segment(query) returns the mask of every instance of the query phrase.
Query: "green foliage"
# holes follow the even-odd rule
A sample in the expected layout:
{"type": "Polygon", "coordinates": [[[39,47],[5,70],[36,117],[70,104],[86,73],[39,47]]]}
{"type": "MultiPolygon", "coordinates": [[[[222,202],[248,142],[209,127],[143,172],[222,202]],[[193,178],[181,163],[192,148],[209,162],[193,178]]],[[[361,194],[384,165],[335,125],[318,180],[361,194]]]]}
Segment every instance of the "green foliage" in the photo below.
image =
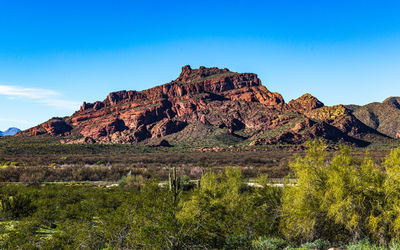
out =
{"type": "Polygon", "coordinates": [[[11,195],[3,194],[0,198],[0,219],[17,219],[29,216],[30,215],[34,212],[36,208],[32,203],[32,202],[31,198],[26,195],[22,194],[11,195]]]}
{"type": "Polygon", "coordinates": [[[400,250],[400,243],[396,241],[391,241],[388,247],[389,247],[390,250],[400,250]]]}
{"type": "MultiPolygon", "coordinates": [[[[386,158],[381,168],[374,163],[368,153],[362,159],[356,158],[347,146],[332,154],[327,153],[324,143],[313,141],[304,155],[299,155],[290,165],[296,180],[287,180],[283,188],[275,185],[267,175],[260,175],[249,185],[239,168],[228,167],[223,171],[207,171],[203,174],[198,188],[184,188],[194,183],[184,173],[184,167],[180,168],[180,177],[171,175],[171,190],[176,185],[179,195],[175,196],[166,185],[161,185],[157,179],[147,180],[143,175],[125,173],[118,187],[93,186],[79,183],[30,185],[17,185],[5,184],[0,187],[0,248],[5,249],[183,249],[277,249],[296,247],[303,249],[326,249],[335,245],[350,249],[399,249],[400,209],[400,149],[393,150],[386,158]]],[[[101,170],[106,166],[92,166],[101,170]]]]}
{"type": "MultiPolygon", "coordinates": [[[[60,185],[55,184],[36,186],[8,185],[0,187],[0,197],[26,197],[27,199],[18,198],[17,200],[28,201],[22,208],[35,208],[27,213],[23,213],[15,206],[5,210],[7,215],[3,219],[18,219],[26,221],[13,228],[1,229],[0,246],[23,246],[22,248],[68,249],[83,248],[135,249],[140,248],[154,249],[165,248],[170,249],[193,248],[250,248],[253,238],[267,234],[278,235],[280,196],[280,188],[267,186],[267,176],[260,176],[261,187],[250,188],[245,185],[240,170],[231,168],[221,173],[208,173],[202,179],[200,188],[182,191],[177,202],[173,202],[173,195],[168,188],[164,188],[155,180],[144,182],[140,189],[120,187],[106,188],[78,184],[60,185]]],[[[191,183],[190,178],[183,176],[180,180],[181,186],[191,183]]],[[[133,174],[126,177],[133,178],[133,174]]]]}
{"type": "MultiPolygon", "coordinates": [[[[125,152],[123,156],[115,151],[107,147],[111,145],[103,145],[103,146],[110,150],[99,155],[96,150],[93,154],[83,151],[79,154],[68,155],[66,160],[62,160],[59,154],[51,154],[53,153],[33,155],[21,153],[17,155],[7,155],[7,161],[20,163],[19,167],[0,167],[0,182],[19,182],[32,183],[78,181],[104,181],[117,182],[124,176],[130,172],[134,175],[141,175],[146,179],[158,176],[162,180],[168,180],[169,166],[177,166],[180,170],[179,175],[187,175],[191,177],[200,178],[200,174],[192,176],[190,168],[199,166],[204,169],[208,167],[220,169],[226,166],[236,166],[241,168],[245,177],[254,178],[261,173],[268,173],[271,177],[278,178],[283,178],[289,171],[287,165],[287,161],[292,157],[292,153],[281,150],[277,151],[217,152],[193,152],[188,153],[166,152],[140,153],[133,150],[129,153],[125,152]],[[97,165],[96,162],[100,160],[107,163],[107,165],[97,165]],[[49,165],[53,163],[57,163],[55,167],[49,165]]],[[[0,152],[2,147],[0,137],[0,152]]]]}
{"type": "Polygon", "coordinates": [[[389,155],[385,158],[386,175],[387,173],[386,179],[384,183],[385,197],[386,195],[385,213],[378,218],[376,224],[381,227],[376,226],[377,230],[384,231],[388,230],[390,235],[391,236],[398,241],[400,241],[400,210],[399,206],[400,196],[400,148],[391,151],[389,155]],[[389,227],[386,226],[389,224],[389,227]]]}
{"type": "Polygon", "coordinates": [[[291,165],[297,179],[297,185],[287,185],[284,191],[283,198],[281,228],[288,238],[300,240],[312,240],[320,238],[336,241],[359,240],[367,237],[383,245],[387,244],[392,240],[399,240],[400,214],[398,207],[400,199],[400,149],[395,149],[389,154],[385,161],[386,172],[379,169],[373,162],[368,152],[362,161],[354,158],[348,147],[343,147],[332,159],[328,160],[324,147],[320,142],[315,141],[310,143],[308,151],[304,157],[298,157],[291,165]]]}
{"type": "Polygon", "coordinates": [[[224,173],[216,174],[212,172],[205,174],[201,180],[200,189],[196,190],[191,199],[182,203],[182,209],[177,218],[185,225],[191,225],[191,231],[193,239],[201,239],[208,244],[215,244],[221,247],[225,241],[225,236],[234,235],[239,235],[240,230],[243,226],[244,219],[243,217],[246,202],[246,197],[242,196],[240,192],[242,185],[242,177],[240,171],[231,168],[227,168],[224,173]]]}
{"type": "Polygon", "coordinates": [[[119,182],[119,186],[129,188],[137,188],[139,189],[145,182],[145,178],[141,175],[128,175],[121,178],[121,180],[119,182]]]}
{"type": "Polygon", "coordinates": [[[151,182],[146,184],[140,192],[133,196],[128,201],[113,212],[100,219],[102,231],[106,232],[105,237],[107,241],[107,246],[111,248],[125,248],[136,249],[140,248],[151,249],[156,249],[165,248],[172,249],[181,248],[184,243],[184,234],[179,226],[175,217],[176,211],[176,206],[174,206],[172,198],[167,189],[161,189],[156,182],[151,182]]]}
{"type": "Polygon", "coordinates": [[[180,175],[179,182],[179,186],[183,191],[187,191],[193,189],[195,187],[195,183],[191,181],[190,177],[186,175],[182,175],[181,177],[180,175]]]}
{"type": "Polygon", "coordinates": [[[282,198],[282,189],[278,187],[273,187],[269,185],[268,175],[259,175],[255,182],[260,186],[251,189],[251,202],[253,210],[252,213],[252,226],[254,229],[256,235],[260,235],[281,236],[279,229],[279,225],[281,216],[282,198]]]}
{"type": "Polygon", "coordinates": [[[58,230],[50,237],[43,240],[42,247],[46,249],[100,249],[104,247],[106,243],[106,241],[102,233],[98,228],[98,224],[94,221],[67,221],[61,224],[57,228],[58,230]]]}
{"type": "MultiPolygon", "coordinates": [[[[365,240],[356,241],[349,244],[346,247],[347,250],[360,250],[358,249],[367,250],[386,250],[387,248],[388,247],[378,245],[370,242],[368,239],[363,239],[365,240]]],[[[397,249],[395,248],[389,248],[392,249],[397,249]]]]}
{"type": "Polygon", "coordinates": [[[260,237],[257,239],[252,241],[252,246],[254,249],[263,250],[276,250],[283,249],[289,245],[288,242],[283,239],[279,238],[272,238],[264,237],[260,237]]]}
{"type": "Polygon", "coordinates": [[[17,223],[18,230],[14,230],[9,232],[0,239],[0,249],[39,249],[42,242],[40,235],[37,232],[39,228],[40,224],[36,221],[28,220],[24,220],[17,223]]]}
{"type": "Polygon", "coordinates": [[[357,240],[366,236],[379,237],[376,233],[376,218],[382,214],[382,207],[384,200],[383,182],[385,177],[383,172],[377,169],[374,165],[368,154],[365,156],[364,160],[361,164],[357,164],[351,155],[349,148],[342,148],[340,153],[333,158],[327,170],[327,187],[324,200],[324,206],[327,211],[327,216],[334,219],[336,223],[344,226],[349,232],[353,239],[357,240]]]}
{"type": "Polygon", "coordinates": [[[273,233],[276,229],[276,222],[277,218],[269,215],[274,213],[275,205],[280,203],[275,201],[270,204],[268,199],[272,197],[271,187],[267,186],[261,188],[253,193],[249,193],[243,184],[243,179],[240,170],[232,168],[226,168],[224,172],[219,173],[209,172],[205,174],[201,180],[200,188],[195,190],[189,200],[182,200],[181,205],[182,209],[178,215],[178,220],[184,225],[190,228],[189,233],[193,241],[202,242],[209,246],[223,247],[227,240],[232,243],[234,239],[246,232],[246,237],[254,237],[263,233],[273,233]]]}
{"type": "Polygon", "coordinates": [[[0,162],[0,168],[12,167],[19,166],[20,164],[19,162],[15,162],[8,161],[4,162],[0,162]]]}
{"type": "Polygon", "coordinates": [[[323,206],[323,197],[325,197],[327,176],[326,169],[327,155],[324,144],[317,141],[309,142],[309,147],[304,157],[297,157],[295,161],[290,164],[297,180],[297,185],[288,184],[285,188],[283,194],[281,229],[287,238],[296,239],[303,239],[307,241],[322,237],[325,232],[332,234],[334,229],[337,228],[333,220],[328,217],[325,211],[321,209],[323,206]]]}
{"type": "Polygon", "coordinates": [[[328,249],[331,245],[329,241],[321,239],[318,239],[312,242],[308,242],[301,245],[300,248],[311,249],[320,250],[324,250],[328,249]]]}
{"type": "Polygon", "coordinates": [[[251,242],[252,244],[251,237],[247,234],[242,234],[238,235],[230,235],[226,237],[224,244],[223,249],[250,249],[252,246],[251,242]]]}

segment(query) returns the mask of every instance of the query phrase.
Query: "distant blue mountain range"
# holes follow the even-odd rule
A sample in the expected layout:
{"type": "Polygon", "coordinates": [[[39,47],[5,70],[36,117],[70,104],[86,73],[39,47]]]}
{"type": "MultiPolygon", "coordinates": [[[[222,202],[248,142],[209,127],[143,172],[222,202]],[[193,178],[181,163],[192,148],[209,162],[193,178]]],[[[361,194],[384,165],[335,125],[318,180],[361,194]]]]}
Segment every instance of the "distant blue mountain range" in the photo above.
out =
{"type": "Polygon", "coordinates": [[[20,129],[13,127],[11,128],[10,128],[5,131],[4,132],[0,131],[0,136],[12,136],[21,131],[20,129]]]}

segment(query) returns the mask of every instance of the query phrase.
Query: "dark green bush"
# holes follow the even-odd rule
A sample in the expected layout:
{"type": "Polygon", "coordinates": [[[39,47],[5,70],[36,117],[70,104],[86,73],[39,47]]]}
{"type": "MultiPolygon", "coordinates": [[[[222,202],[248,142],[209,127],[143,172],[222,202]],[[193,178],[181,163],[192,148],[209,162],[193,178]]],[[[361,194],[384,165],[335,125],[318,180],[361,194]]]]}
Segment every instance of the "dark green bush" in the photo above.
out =
{"type": "Polygon", "coordinates": [[[242,234],[238,235],[231,235],[227,237],[226,237],[223,249],[250,249],[252,246],[251,237],[247,234],[242,234]]]}
{"type": "Polygon", "coordinates": [[[15,195],[11,195],[3,194],[0,198],[0,219],[12,219],[10,220],[18,219],[30,216],[36,209],[32,202],[32,199],[28,196],[24,194],[20,194],[18,193],[15,195]]]}
{"type": "Polygon", "coordinates": [[[180,181],[179,185],[180,189],[186,191],[193,189],[195,187],[195,183],[191,181],[190,177],[186,175],[184,175],[179,177],[179,183],[180,181]]]}

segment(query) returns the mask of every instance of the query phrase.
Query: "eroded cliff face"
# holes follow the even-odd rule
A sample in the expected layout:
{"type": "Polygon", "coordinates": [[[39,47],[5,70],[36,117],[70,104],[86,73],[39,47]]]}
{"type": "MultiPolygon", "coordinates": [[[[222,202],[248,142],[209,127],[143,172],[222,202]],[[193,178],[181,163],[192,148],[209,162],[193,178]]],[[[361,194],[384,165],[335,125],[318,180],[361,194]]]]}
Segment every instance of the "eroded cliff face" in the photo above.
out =
{"type": "Polygon", "coordinates": [[[352,136],[356,136],[358,132],[351,129],[357,123],[345,107],[327,107],[315,97],[307,94],[286,104],[284,100],[280,94],[271,92],[263,85],[257,75],[252,73],[240,73],[232,72],[227,69],[201,67],[193,70],[189,65],[182,67],[182,72],[176,80],[144,91],[122,91],[110,93],[105,100],[89,103],[84,102],[80,109],[68,118],[54,118],[47,122],[20,133],[20,135],[36,136],[46,134],[53,136],[82,135],[80,139],[64,139],[68,143],[130,143],[149,142],[173,134],[184,133],[186,138],[200,136],[200,129],[210,132],[214,128],[223,129],[228,133],[246,140],[253,144],[290,143],[300,143],[310,138],[321,137],[329,139],[336,138],[343,140],[348,140],[348,133],[353,132],[352,136]],[[285,128],[277,135],[269,135],[271,131],[279,128],[285,128]],[[239,136],[237,131],[242,131],[239,136]],[[293,122],[294,126],[290,127],[293,122]]]}

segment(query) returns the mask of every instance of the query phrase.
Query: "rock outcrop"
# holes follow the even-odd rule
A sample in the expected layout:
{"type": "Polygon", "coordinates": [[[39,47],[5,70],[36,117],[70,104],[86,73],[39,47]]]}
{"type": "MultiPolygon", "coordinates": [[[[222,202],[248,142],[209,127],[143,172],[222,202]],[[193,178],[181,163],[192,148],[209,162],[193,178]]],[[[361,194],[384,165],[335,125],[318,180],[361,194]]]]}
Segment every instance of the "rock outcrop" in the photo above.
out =
{"type": "Polygon", "coordinates": [[[62,136],[69,135],[72,128],[70,124],[66,122],[67,121],[63,118],[53,118],[48,121],[44,123],[34,127],[26,131],[23,131],[18,134],[36,136],[40,135],[47,134],[51,136],[62,136]]]}
{"type": "Polygon", "coordinates": [[[288,105],[291,110],[301,112],[299,113],[306,111],[308,112],[314,109],[320,108],[324,106],[325,105],[316,98],[310,94],[307,93],[295,100],[291,100],[288,104],[288,105]]]}

